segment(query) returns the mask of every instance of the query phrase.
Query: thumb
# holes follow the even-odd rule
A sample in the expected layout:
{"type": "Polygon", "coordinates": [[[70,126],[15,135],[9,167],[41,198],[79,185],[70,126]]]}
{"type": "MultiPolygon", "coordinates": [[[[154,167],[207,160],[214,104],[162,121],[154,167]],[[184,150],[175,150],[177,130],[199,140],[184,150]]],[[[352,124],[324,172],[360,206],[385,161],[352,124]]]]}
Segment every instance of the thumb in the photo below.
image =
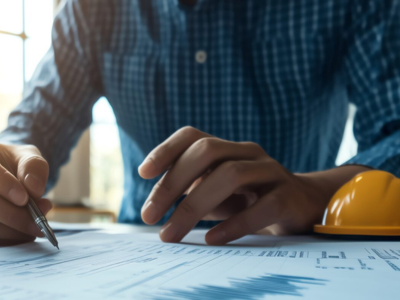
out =
{"type": "Polygon", "coordinates": [[[26,189],[31,196],[35,199],[39,198],[44,194],[49,173],[49,167],[47,162],[41,155],[40,151],[36,147],[28,145],[30,146],[20,146],[16,152],[17,170],[17,177],[26,189]]]}

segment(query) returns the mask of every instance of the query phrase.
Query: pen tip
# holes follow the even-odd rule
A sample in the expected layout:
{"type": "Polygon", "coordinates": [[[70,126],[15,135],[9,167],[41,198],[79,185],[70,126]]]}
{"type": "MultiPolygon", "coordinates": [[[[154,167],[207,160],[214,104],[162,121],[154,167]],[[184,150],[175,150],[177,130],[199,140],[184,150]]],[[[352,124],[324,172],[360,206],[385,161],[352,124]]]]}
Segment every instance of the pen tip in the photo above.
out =
{"type": "Polygon", "coordinates": [[[60,250],[58,245],[56,246],[58,250],[60,250]]]}

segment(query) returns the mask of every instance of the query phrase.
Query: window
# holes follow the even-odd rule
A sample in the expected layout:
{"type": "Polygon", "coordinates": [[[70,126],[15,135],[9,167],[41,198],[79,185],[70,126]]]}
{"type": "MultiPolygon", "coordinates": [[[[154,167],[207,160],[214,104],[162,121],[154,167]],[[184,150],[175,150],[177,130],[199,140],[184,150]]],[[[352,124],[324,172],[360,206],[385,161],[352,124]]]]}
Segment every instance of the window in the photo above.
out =
{"type": "Polygon", "coordinates": [[[21,99],[24,82],[30,79],[37,64],[49,47],[51,42],[50,36],[54,7],[54,0],[0,0],[0,130],[5,129],[8,114],[17,104],[21,99]]]}
{"type": "Polygon", "coordinates": [[[123,194],[123,168],[118,129],[113,111],[106,98],[102,98],[94,105],[93,112],[93,122],[90,129],[90,173],[91,177],[90,188],[90,194],[91,204],[100,207],[104,207],[111,210],[117,214],[119,211],[120,204],[123,194]]]}
{"type": "MultiPolygon", "coordinates": [[[[89,196],[91,205],[108,209],[118,213],[120,203],[122,196],[123,181],[122,160],[120,151],[118,130],[112,110],[106,99],[102,98],[95,105],[93,111],[93,123],[89,131],[85,133],[77,147],[73,152],[69,164],[62,168],[60,179],[52,194],[54,201],[69,203],[80,201],[89,196]],[[82,172],[82,165],[87,169],[82,172]],[[90,164],[86,161],[90,160],[90,164]]],[[[51,31],[55,10],[59,0],[0,0],[0,131],[6,127],[8,114],[21,101],[24,84],[30,79],[37,65],[51,45],[51,31]]]]}
{"type": "Polygon", "coordinates": [[[357,150],[358,146],[357,141],[356,141],[354,136],[353,129],[354,117],[356,112],[356,108],[353,104],[349,104],[349,113],[347,121],[341,146],[340,147],[336,161],[336,165],[340,165],[344,163],[352,157],[357,154],[357,150]]]}

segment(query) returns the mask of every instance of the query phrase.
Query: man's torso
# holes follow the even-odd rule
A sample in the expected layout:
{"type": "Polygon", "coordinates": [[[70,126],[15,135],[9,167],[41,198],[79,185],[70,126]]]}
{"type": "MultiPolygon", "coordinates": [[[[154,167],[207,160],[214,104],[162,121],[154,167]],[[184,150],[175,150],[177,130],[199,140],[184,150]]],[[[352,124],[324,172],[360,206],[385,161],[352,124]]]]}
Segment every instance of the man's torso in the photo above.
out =
{"type": "Polygon", "coordinates": [[[112,106],[120,128],[122,153],[124,157],[126,186],[120,220],[124,222],[140,222],[139,209],[155,181],[144,182],[137,174],[137,168],[146,154],[179,128],[189,125],[221,138],[234,141],[252,141],[261,145],[269,155],[293,172],[305,172],[333,167],[342,136],[347,114],[348,103],[341,70],[349,1],[219,1],[201,0],[193,7],[180,5],[178,0],[164,1],[133,1],[129,0],[109,1],[97,1],[93,10],[99,27],[96,38],[97,57],[105,95],[112,106]]]}

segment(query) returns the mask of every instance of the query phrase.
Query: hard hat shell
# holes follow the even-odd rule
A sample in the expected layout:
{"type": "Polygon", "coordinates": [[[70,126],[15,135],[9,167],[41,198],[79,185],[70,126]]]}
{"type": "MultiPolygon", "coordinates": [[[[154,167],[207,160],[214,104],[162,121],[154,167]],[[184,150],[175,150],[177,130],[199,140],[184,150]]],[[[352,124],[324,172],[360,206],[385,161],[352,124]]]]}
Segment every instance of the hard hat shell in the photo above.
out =
{"type": "Polygon", "coordinates": [[[387,172],[375,170],[371,170],[359,174],[344,185],[334,194],[327,207],[321,224],[314,226],[314,231],[318,233],[348,235],[371,235],[400,236],[400,179],[387,172]]]}

